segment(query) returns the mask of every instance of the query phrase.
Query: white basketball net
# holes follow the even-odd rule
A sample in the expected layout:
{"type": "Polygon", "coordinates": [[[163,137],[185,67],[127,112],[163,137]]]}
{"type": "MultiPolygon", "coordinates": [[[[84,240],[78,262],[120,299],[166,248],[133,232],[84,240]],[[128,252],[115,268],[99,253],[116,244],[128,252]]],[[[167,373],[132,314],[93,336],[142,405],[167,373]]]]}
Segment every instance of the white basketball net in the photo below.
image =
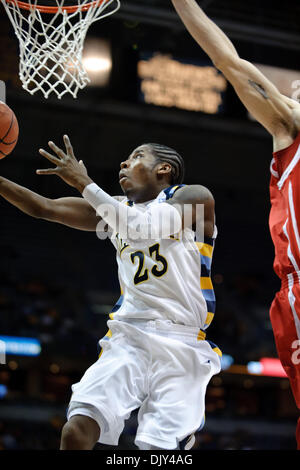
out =
{"type": "Polygon", "coordinates": [[[89,27],[93,22],[113,14],[120,8],[120,0],[100,0],[83,12],[83,7],[93,0],[73,0],[76,7],[76,12],[70,13],[63,9],[65,0],[54,0],[54,5],[58,7],[57,13],[42,13],[37,8],[38,0],[27,0],[30,10],[21,9],[16,0],[1,0],[13,26],[20,45],[20,57],[19,74],[23,88],[31,94],[41,91],[46,99],[52,93],[56,94],[59,99],[68,92],[75,98],[79,89],[83,89],[90,81],[82,62],[82,55],[85,37],[89,27]]]}

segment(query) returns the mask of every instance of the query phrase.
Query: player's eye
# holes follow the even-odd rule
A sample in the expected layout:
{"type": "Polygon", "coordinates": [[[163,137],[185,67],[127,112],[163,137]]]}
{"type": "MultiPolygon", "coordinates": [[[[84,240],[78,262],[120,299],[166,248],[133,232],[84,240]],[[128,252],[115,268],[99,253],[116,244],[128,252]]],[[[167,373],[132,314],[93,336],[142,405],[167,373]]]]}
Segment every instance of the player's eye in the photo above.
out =
{"type": "Polygon", "coordinates": [[[137,158],[141,158],[144,156],[141,154],[136,154],[134,158],[137,159],[137,158]]]}

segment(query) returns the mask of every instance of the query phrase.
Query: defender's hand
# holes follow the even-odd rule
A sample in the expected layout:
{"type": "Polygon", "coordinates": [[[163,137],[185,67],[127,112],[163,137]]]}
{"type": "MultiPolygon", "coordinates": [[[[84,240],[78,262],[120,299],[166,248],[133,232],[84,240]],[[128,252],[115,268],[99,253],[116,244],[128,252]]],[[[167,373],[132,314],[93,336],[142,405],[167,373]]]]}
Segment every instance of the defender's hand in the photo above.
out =
{"type": "Polygon", "coordinates": [[[78,162],[74,155],[73,148],[67,135],[64,135],[64,141],[66,149],[66,153],[51,141],[48,144],[51,149],[56,153],[57,157],[49,153],[43,149],[39,149],[39,153],[42,155],[55,165],[56,167],[48,169],[42,169],[36,170],[36,173],[40,175],[52,175],[54,174],[58,176],[71,186],[76,188],[82,193],[85,187],[92,182],[87,173],[87,171],[82,161],[78,162]]]}

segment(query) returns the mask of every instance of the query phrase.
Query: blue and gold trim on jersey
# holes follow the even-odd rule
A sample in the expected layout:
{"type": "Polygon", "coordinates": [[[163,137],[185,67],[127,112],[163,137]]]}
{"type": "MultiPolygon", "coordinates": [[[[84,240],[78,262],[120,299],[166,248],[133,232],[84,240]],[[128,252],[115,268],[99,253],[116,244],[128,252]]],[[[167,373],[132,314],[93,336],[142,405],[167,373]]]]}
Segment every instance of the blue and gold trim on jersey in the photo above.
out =
{"type": "Polygon", "coordinates": [[[162,191],[164,192],[166,196],[166,200],[171,199],[174,195],[177,190],[185,186],[184,184],[180,184],[178,185],[174,185],[169,187],[162,191]]]}
{"type": "MultiPolygon", "coordinates": [[[[103,340],[107,341],[112,337],[112,333],[111,330],[108,330],[106,334],[101,340],[102,342],[103,340]]],[[[100,349],[100,347],[99,343],[98,343],[100,351],[98,355],[98,358],[99,360],[103,352],[103,348],[100,349]]]]}
{"type": "MultiPolygon", "coordinates": [[[[106,334],[101,340],[102,342],[103,340],[107,341],[112,337],[112,333],[110,329],[109,329],[106,334]]],[[[98,356],[98,358],[99,360],[103,352],[103,348],[102,347],[98,356]]],[[[100,348],[100,345],[99,346],[100,348]]]]}
{"type": "Polygon", "coordinates": [[[206,333],[202,330],[200,329],[197,336],[197,341],[205,340],[206,338],[206,333]]]}
{"type": "MultiPolygon", "coordinates": [[[[184,184],[180,184],[178,185],[173,185],[163,190],[163,192],[165,195],[165,200],[167,200],[171,199],[174,195],[176,191],[182,187],[187,186],[184,184]]],[[[127,200],[126,203],[129,206],[133,206],[134,204],[134,202],[130,200],[127,200]]]]}
{"type": "Polygon", "coordinates": [[[123,302],[123,298],[124,298],[123,294],[121,294],[118,300],[114,306],[111,312],[111,314],[115,313],[121,306],[123,302]]]}
{"type": "Polygon", "coordinates": [[[210,345],[214,352],[221,358],[222,356],[222,352],[217,345],[212,342],[208,340],[207,341],[210,345]]]}
{"type": "Polygon", "coordinates": [[[203,329],[204,331],[210,325],[214,317],[216,306],[216,300],[212,282],[211,277],[211,269],[212,259],[214,247],[214,238],[205,237],[203,242],[199,242],[195,241],[198,248],[200,254],[201,268],[200,287],[206,302],[207,310],[207,314],[205,322],[203,329]]]}
{"type": "MultiPolygon", "coordinates": [[[[124,297],[122,289],[120,294],[121,294],[118,300],[114,306],[110,314],[109,315],[109,319],[112,320],[114,319],[114,313],[118,311],[122,304],[124,297]]],[[[112,333],[110,329],[109,329],[106,334],[106,335],[101,339],[106,341],[108,340],[112,337],[112,333]]],[[[103,352],[103,351],[102,347],[98,355],[98,358],[100,358],[103,352]]]]}

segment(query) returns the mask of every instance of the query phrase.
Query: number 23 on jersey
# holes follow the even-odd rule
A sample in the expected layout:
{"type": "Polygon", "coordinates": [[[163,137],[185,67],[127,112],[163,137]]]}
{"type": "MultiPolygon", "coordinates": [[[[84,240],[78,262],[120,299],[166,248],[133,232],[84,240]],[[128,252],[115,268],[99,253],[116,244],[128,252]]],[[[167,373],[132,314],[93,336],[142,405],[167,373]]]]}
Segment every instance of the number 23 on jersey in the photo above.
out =
{"type": "MultiPolygon", "coordinates": [[[[134,277],[134,284],[137,285],[143,282],[148,281],[150,276],[149,269],[145,267],[145,260],[146,256],[143,251],[140,250],[135,252],[130,255],[131,262],[138,265],[137,270],[134,277]]],[[[160,247],[159,243],[156,243],[148,248],[150,257],[154,259],[158,263],[152,267],[151,272],[155,277],[160,278],[167,272],[168,268],[168,264],[166,258],[161,255],[159,251],[160,247]]]]}

